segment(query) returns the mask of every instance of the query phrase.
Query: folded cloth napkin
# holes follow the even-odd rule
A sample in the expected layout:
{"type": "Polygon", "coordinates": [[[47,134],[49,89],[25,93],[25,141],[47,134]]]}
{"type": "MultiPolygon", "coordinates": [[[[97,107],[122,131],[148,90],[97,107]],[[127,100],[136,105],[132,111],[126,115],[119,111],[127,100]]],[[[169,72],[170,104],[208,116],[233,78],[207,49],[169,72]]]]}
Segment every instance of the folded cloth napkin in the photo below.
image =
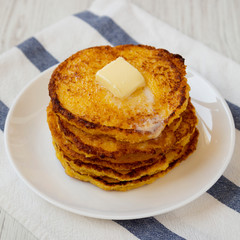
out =
{"type": "Polygon", "coordinates": [[[168,213],[148,218],[131,220],[103,220],[86,217],[71,213],[54,206],[33,193],[18,177],[11,166],[4,150],[4,124],[9,109],[15,97],[24,86],[41,72],[62,61],[78,50],[97,45],[115,45],[131,43],[140,43],[166,49],[172,52],[181,54],[186,60],[186,64],[190,66],[211,82],[217,88],[228,103],[234,118],[236,130],[236,147],[240,145],[240,101],[239,86],[240,66],[228,58],[224,57],[198,42],[175,30],[127,1],[96,0],[88,10],[68,17],[23,42],[0,56],[0,144],[1,148],[0,163],[0,206],[16,219],[35,236],[40,239],[160,239],[240,239],[240,166],[239,162],[240,154],[239,147],[235,148],[232,159],[227,169],[214,186],[192,203],[168,213]]]}

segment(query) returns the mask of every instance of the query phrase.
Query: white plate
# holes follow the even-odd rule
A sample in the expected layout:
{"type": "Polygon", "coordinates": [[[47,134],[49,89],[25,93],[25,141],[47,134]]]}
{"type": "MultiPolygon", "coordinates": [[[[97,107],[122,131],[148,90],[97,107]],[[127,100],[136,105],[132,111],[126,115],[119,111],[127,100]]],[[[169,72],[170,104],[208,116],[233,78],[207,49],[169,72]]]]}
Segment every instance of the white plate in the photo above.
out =
{"type": "Polygon", "coordinates": [[[129,219],[140,218],[162,214],[180,207],[194,200],[206,191],[215,183],[225,170],[231,158],[235,141],[235,130],[232,116],[226,103],[214,87],[191,69],[192,76],[189,80],[192,101],[196,108],[199,119],[199,126],[200,134],[197,149],[192,155],[164,177],[149,185],[126,192],[107,192],[87,183],[76,180],[66,175],[62,166],[55,156],[54,150],[51,141],[51,137],[46,120],[46,108],[49,102],[48,91],[48,83],[53,68],[43,73],[29,84],[19,95],[8,114],[5,127],[5,142],[10,161],[21,178],[32,190],[46,200],[59,207],[72,212],[86,216],[105,219],[129,219]]]}

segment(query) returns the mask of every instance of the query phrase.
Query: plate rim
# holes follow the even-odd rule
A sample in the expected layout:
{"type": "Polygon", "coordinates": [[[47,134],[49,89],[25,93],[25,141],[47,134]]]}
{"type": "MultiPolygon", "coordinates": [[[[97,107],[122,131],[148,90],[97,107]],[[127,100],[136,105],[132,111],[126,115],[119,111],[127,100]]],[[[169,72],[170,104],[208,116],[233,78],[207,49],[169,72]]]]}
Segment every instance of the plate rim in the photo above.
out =
{"type": "Polygon", "coordinates": [[[88,212],[68,206],[50,197],[46,194],[37,189],[34,185],[29,182],[26,178],[19,170],[15,164],[8,145],[9,137],[8,131],[9,133],[10,120],[18,102],[28,88],[35,83],[38,79],[47,74],[51,74],[58,64],[46,70],[41,73],[26,84],[13,101],[6,118],[4,130],[4,140],[6,153],[11,165],[17,174],[20,179],[36,194],[48,202],[60,208],[70,212],[84,216],[100,219],[113,220],[124,220],[137,219],[154,216],[172,211],[184,206],[195,200],[202,195],[216,183],[226,169],[232,157],[235,145],[235,126],[232,114],[225,100],[215,86],[204,77],[190,67],[187,67],[187,72],[193,73],[193,76],[197,76],[208,85],[220,101],[224,109],[227,116],[230,128],[230,145],[227,156],[225,156],[225,160],[218,172],[211,181],[207,184],[199,191],[194,194],[186,200],[186,199],[170,207],[165,208],[162,210],[155,210],[148,213],[147,212],[136,214],[136,212],[134,216],[126,214],[122,216],[118,213],[110,214],[103,214],[101,210],[100,213],[96,213],[88,212]]]}

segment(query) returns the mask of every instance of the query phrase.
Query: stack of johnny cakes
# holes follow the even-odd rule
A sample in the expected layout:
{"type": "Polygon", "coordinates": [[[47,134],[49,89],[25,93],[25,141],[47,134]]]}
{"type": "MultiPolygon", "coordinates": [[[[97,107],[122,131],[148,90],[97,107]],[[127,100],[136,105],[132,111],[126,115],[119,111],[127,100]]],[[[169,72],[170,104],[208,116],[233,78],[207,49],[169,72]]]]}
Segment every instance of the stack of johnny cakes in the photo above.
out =
{"type": "Polygon", "coordinates": [[[165,50],[141,45],[122,45],[117,47],[103,46],[90,48],[78,52],[60,64],[52,74],[49,84],[49,93],[51,100],[47,109],[47,118],[57,156],[68,175],[77,179],[94,184],[102,189],[124,191],[139,187],[150,183],[163,176],[177,165],[196,149],[198,136],[196,111],[190,101],[189,92],[190,88],[187,83],[184,60],[180,55],[172,54],[165,50]],[[117,80],[111,79],[117,76],[117,80]]]}

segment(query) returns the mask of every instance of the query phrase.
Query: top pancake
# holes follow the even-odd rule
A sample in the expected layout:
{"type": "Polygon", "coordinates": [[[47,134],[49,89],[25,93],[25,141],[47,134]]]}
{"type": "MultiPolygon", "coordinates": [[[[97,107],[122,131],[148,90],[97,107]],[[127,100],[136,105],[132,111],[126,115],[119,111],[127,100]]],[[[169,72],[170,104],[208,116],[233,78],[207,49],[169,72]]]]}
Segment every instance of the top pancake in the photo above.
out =
{"type": "Polygon", "coordinates": [[[49,85],[49,93],[53,107],[53,111],[65,120],[91,134],[103,134],[111,136],[121,141],[139,142],[158,137],[164,128],[180,115],[186,108],[189,96],[189,88],[185,75],[185,70],[184,59],[179,55],[172,54],[165,50],[141,45],[122,45],[117,47],[103,46],[90,48],[78,52],[66,60],[57,67],[53,73],[49,85]],[[120,99],[116,97],[109,91],[100,85],[95,79],[96,72],[101,69],[106,65],[120,56],[134,66],[143,76],[146,82],[146,86],[137,90],[129,97],[125,99],[120,99]]]}

